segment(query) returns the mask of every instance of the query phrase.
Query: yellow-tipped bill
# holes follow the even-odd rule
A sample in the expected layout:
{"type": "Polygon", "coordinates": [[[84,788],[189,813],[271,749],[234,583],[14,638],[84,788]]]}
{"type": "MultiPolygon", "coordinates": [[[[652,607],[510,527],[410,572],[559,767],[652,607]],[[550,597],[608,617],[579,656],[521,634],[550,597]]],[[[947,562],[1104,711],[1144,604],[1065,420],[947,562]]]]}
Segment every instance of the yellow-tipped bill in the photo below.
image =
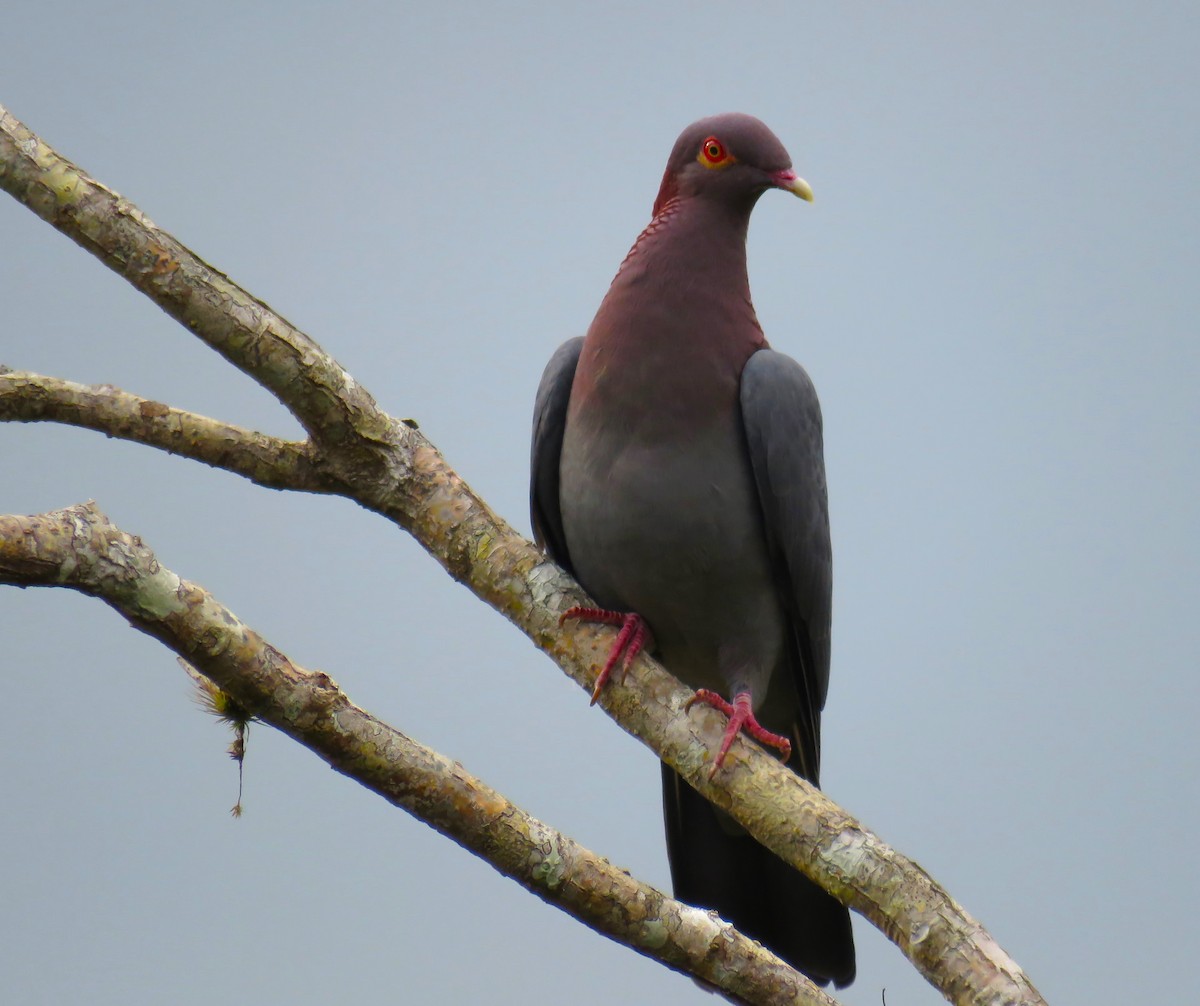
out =
{"type": "Polygon", "coordinates": [[[775,176],[777,186],[811,203],[814,199],[813,192],[809,184],[790,170],[780,172],[775,176]]]}

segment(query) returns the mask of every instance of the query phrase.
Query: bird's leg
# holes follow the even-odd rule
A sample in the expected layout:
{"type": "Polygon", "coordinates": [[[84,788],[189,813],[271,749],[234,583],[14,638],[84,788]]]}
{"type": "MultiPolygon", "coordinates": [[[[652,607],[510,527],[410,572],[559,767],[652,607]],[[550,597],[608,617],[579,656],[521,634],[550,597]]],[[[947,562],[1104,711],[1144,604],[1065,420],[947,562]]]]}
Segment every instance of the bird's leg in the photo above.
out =
{"type": "Polygon", "coordinates": [[[569,619],[621,626],[605,664],[597,677],[590,701],[594,705],[618,661],[621,660],[621,678],[622,684],[630,667],[640,651],[645,647],[650,639],[649,627],[642,617],[635,613],[625,613],[596,608],[576,606],[563,613],[559,620],[560,626],[569,619]]]}
{"type": "Polygon", "coordinates": [[[685,710],[697,703],[702,703],[722,711],[730,719],[709,775],[711,780],[721,766],[736,736],[743,730],[760,743],[778,750],[785,761],[791,756],[791,742],[787,737],[770,732],[759,724],[753,714],[751,694],[746,691],[737,693],[732,704],[723,699],[720,695],[707,689],[700,689],[685,703],[685,710]]]}

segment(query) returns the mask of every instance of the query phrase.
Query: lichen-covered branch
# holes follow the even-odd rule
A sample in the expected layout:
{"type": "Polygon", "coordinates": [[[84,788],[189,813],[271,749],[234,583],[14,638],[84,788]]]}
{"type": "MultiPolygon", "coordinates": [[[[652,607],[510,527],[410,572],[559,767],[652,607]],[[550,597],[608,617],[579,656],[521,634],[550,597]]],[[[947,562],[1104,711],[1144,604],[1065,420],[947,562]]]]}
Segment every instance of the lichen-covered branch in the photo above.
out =
{"type": "MultiPolygon", "coordinates": [[[[135,207],[67,162],[0,108],[0,185],[98,257],[279,398],[307,428],[322,475],[330,487],[408,529],[448,572],[512,621],[584,688],[589,689],[612,634],[585,625],[561,632],[556,619],[567,607],[586,601],[576,584],[488,508],[417,429],[386,414],[318,345],[149,222],[135,207]]],[[[964,1006],[1033,1006],[1044,1002],[1021,970],[982,928],[918,865],[897,853],[816,790],[751,743],[738,740],[725,770],[710,782],[706,762],[721,732],[720,716],[709,709],[682,710],[690,693],[653,661],[641,659],[624,682],[606,686],[600,703],[624,729],[642,740],[700,792],[745,825],[759,841],[816,880],[886,933],[949,1000],[964,1006]]]]}
{"type": "Polygon", "coordinates": [[[312,437],[336,442],[347,425],[362,425],[377,408],[369,394],[307,336],[158,227],[133,204],[91,177],[50,148],[0,105],[0,187],[110,267],[206,343],[269,390],[293,413],[312,437]]]}
{"type": "Polygon", "coordinates": [[[89,386],[46,375],[0,368],[0,421],[32,422],[49,421],[95,430],[112,437],[137,442],[235,473],[265,487],[310,491],[329,491],[309,444],[282,440],[140,397],[110,386],[89,386]]]}
{"type": "Polygon", "coordinates": [[[755,942],[708,913],[686,906],[638,880],[514,805],[458,764],[423,746],[355,705],[327,674],[301,669],[205,591],[161,566],[150,549],[138,539],[113,526],[92,503],[41,515],[0,517],[0,583],[67,587],[102,599],[139,629],[160,640],[255,715],[314,751],[331,766],[447,835],[535,894],[620,943],[718,987],[736,1001],[771,1006],[800,1003],[810,1006],[836,1006],[835,1001],[755,942]]]}

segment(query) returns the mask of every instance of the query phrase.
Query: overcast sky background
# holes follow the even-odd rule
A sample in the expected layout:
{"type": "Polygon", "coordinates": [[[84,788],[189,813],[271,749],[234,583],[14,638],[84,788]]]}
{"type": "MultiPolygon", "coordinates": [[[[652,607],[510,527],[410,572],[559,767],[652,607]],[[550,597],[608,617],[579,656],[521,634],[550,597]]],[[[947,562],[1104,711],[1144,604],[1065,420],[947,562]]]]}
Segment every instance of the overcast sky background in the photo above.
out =
{"type": "MultiPolygon", "coordinates": [[[[1181,1000],[1194,994],[1200,621],[1198,248],[1197,7],[1184,3],[496,5],[275,5],[216,2],[195,5],[16,4],[4,14],[0,101],[47,141],[319,341],[395,415],[415,417],[454,467],[503,515],[525,531],[529,418],[536,381],[554,346],[585,329],[624,253],[647,219],[668,151],[683,125],[713,111],[751,111],[775,129],[817,194],[814,206],[771,193],[759,203],[750,234],[751,287],[768,338],[809,368],[823,400],[836,567],[833,676],[825,723],[823,778],[830,795],[937,877],[1025,968],[1051,1004],[1181,1000]]],[[[251,734],[243,820],[228,818],[237,783],[224,732],[195,708],[174,657],[98,602],[63,591],[1,589],[0,975],[12,1003],[329,1003],[383,995],[397,1002],[713,1003],[690,982],[599,937],[265,727],[251,734]]],[[[525,808],[652,884],[668,886],[655,758],[617,728],[516,631],[451,580],[402,532],[344,500],[279,494],[152,450],[53,425],[0,426],[0,512],[35,513],[92,498],[179,574],[199,582],[299,663],[331,673],[357,702],[472,770],[525,808]]],[[[80,249],[5,196],[0,199],[0,363],[129,391],[283,436],[299,432],[278,404],[80,249]]],[[[879,932],[856,917],[860,978],[841,1000],[860,1006],[941,1001],[879,932]]]]}

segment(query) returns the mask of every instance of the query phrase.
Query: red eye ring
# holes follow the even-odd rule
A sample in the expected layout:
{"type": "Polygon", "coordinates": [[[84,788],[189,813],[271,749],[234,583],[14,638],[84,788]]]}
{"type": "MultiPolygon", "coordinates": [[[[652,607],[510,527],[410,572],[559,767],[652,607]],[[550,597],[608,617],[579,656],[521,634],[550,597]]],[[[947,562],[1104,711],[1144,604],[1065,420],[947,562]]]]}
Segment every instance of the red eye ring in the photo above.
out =
{"type": "Polygon", "coordinates": [[[724,146],[719,139],[714,136],[710,136],[704,140],[701,146],[701,156],[707,163],[713,165],[718,164],[727,159],[728,154],[724,146]]]}

